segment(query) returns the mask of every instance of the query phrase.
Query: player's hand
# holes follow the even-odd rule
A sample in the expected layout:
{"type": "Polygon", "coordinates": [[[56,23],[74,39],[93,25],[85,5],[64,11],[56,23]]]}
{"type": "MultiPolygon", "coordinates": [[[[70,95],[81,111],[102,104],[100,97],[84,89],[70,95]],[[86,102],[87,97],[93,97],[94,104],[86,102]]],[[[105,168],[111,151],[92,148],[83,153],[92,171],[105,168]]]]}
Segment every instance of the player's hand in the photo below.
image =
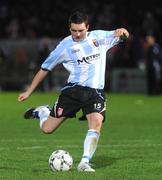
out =
{"type": "Polygon", "coordinates": [[[119,37],[120,37],[121,40],[126,40],[129,36],[129,32],[124,28],[118,28],[120,29],[116,29],[114,33],[114,36],[119,37]]]}
{"type": "Polygon", "coordinates": [[[22,93],[18,96],[18,101],[21,102],[27,99],[30,95],[27,91],[22,93]]]}

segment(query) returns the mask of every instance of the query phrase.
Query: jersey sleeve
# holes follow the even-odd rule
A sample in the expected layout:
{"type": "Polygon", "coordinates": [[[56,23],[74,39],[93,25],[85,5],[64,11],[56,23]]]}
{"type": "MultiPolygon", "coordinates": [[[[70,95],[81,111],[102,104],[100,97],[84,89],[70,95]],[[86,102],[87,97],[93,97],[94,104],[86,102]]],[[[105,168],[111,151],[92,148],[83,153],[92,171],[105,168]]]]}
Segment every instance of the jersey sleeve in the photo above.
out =
{"type": "Polygon", "coordinates": [[[107,31],[105,32],[106,34],[106,40],[108,45],[112,47],[120,42],[120,41],[119,37],[115,37],[114,35],[114,31],[107,31]]]}
{"type": "Polygon", "coordinates": [[[49,71],[51,71],[56,65],[61,63],[62,61],[63,63],[64,57],[65,48],[62,42],[60,42],[56,47],[49,55],[42,64],[41,67],[41,69],[49,71]]]}
{"type": "Polygon", "coordinates": [[[95,32],[97,32],[97,35],[100,40],[99,43],[100,41],[100,45],[102,45],[106,46],[106,49],[109,49],[119,43],[120,41],[119,37],[115,37],[114,34],[114,30],[112,31],[99,30],[95,32]]]}

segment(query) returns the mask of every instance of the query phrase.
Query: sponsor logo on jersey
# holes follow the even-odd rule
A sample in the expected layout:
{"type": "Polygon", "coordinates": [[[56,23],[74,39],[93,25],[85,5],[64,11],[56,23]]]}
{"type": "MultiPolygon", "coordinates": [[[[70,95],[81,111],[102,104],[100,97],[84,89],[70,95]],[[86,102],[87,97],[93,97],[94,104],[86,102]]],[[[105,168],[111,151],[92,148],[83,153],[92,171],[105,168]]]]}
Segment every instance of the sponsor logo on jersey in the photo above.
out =
{"type": "Polygon", "coordinates": [[[100,57],[100,53],[96,53],[98,54],[94,54],[89,56],[83,57],[80,61],[80,59],[77,60],[78,64],[85,63],[90,64],[90,62],[96,60],[100,57]]]}

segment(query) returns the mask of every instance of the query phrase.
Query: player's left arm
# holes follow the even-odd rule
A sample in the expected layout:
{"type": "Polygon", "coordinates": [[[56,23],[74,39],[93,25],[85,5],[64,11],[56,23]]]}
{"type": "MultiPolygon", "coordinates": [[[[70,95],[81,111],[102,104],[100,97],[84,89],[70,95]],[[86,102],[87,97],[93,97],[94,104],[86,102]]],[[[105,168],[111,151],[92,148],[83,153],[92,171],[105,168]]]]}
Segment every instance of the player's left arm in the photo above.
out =
{"type": "Polygon", "coordinates": [[[115,37],[119,37],[121,39],[119,40],[123,40],[122,41],[127,39],[129,36],[129,31],[128,33],[127,29],[123,28],[119,28],[114,31],[114,35],[115,37]]]}

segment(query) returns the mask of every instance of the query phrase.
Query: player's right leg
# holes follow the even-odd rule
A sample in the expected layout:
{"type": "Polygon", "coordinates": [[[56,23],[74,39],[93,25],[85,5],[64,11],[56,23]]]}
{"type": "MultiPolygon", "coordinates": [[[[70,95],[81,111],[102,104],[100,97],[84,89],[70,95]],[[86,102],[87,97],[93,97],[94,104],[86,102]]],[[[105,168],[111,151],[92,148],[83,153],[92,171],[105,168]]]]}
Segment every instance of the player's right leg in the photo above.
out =
{"type": "Polygon", "coordinates": [[[26,111],[24,115],[24,118],[27,119],[32,119],[34,118],[40,120],[40,127],[41,129],[44,133],[49,134],[56,130],[59,126],[63,122],[65,118],[63,117],[55,118],[57,117],[50,116],[50,110],[49,106],[40,106],[36,108],[31,108],[26,111]]]}

